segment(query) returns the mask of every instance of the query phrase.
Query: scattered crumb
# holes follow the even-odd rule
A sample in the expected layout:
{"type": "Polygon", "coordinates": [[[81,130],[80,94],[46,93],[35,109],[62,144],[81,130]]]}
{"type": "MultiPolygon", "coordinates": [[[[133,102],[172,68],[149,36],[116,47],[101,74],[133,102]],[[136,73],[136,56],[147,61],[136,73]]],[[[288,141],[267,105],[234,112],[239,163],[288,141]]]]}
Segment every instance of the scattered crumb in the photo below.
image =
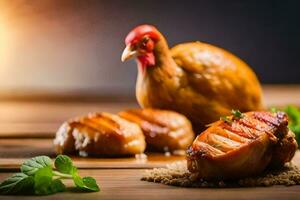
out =
{"type": "Polygon", "coordinates": [[[294,165],[290,164],[285,166],[279,170],[271,170],[257,177],[252,177],[238,180],[234,181],[207,181],[200,179],[195,175],[191,173],[187,170],[186,161],[180,161],[170,164],[165,168],[155,168],[151,170],[147,170],[142,180],[151,182],[155,182],[170,185],[184,187],[195,187],[199,188],[206,187],[216,188],[235,187],[249,187],[281,185],[289,186],[294,185],[300,185],[300,170],[294,165]]]}
{"type": "Polygon", "coordinates": [[[139,160],[147,160],[147,155],[143,153],[139,154],[135,154],[135,158],[139,160]]]}
{"type": "Polygon", "coordinates": [[[147,155],[143,153],[139,154],[135,154],[136,162],[139,163],[146,163],[147,161],[147,155]]]}
{"type": "Polygon", "coordinates": [[[171,155],[171,153],[167,151],[168,152],[166,152],[163,154],[167,157],[170,157],[171,155]]]}
{"type": "Polygon", "coordinates": [[[88,153],[85,151],[79,151],[79,156],[86,157],[88,156],[88,153]]]}

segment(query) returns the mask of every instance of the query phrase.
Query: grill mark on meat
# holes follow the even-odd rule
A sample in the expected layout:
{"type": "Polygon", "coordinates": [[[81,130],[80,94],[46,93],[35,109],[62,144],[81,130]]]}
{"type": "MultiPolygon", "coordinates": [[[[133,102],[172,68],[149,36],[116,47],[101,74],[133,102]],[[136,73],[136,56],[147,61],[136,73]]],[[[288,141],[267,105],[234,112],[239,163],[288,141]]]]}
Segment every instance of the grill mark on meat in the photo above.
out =
{"type": "Polygon", "coordinates": [[[243,144],[235,141],[225,137],[212,133],[207,135],[207,143],[215,148],[224,152],[227,152],[237,148],[241,146],[243,144]]]}
{"type": "Polygon", "coordinates": [[[122,131],[120,128],[119,124],[113,119],[111,117],[104,114],[98,113],[93,113],[95,114],[91,114],[88,116],[77,119],[70,123],[70,126],[74,128],[74,126],[78,127],[80,129],[85,128],[95,130],[91,132],[98,132],[102,134],[102,133],[109,132],[114,132],[120,134],[118,135],[122,135],[122,131]]]}
{"type": "Polygon", "coordinates": [[[162,127],[166,127],[166,125],[150,117],[142,112],[138,110],[129,110],[125,112],[128,113],[129,113],[136,116],[141,118],[143,120],[147,122],[147,121],[158,126],[162,127]]]}
{"type": "MultiPolygon", "coordinates": [[[[173,129],[162,123],[158,122],[155,120],[151,118],[142,112],[138,110],[127,110],[129,111],[122,112],[120,115],[120,116],[125,118],[130,119],[135,122],[139,124],[142,128],[143,129],[150,134],[156,134],[156,135],[169,133],[173,131],[176,131],[176,129],[173,129]]],[[[186,135],[185,132],[177,132],[176,136],[179,140],[184,139],[186,135]]],[[[181,126],[178,126],[177,129],[181,128],[181,126]]]]}
{"type": "Polygon", "coordinates": [[[97,117],[95,118],[92,117],[91,119],[95,119],[95,121],[97,121],[96,119],[100,120],[98,121],[101,122],[106,123],[106,125],[110,128],[115,130],[116,129],[120,129],[120,124],[119,124],[112,118],[111,117],[111,116],[101,113],[97,113],[95,116],[97,117]]]}
{"type": "Polygon", "coordinates": [[[170,132],[169,128],[164,125],[160,124],[155,121],[150,119],[146,116],[140,114],[142,113],[134,110],[128,110],[130,111],[122,112],[120,116],[125,118],[132,119],[130,120],[140,124],[141,128],[149,132],[155,133],[156,134],[160,134],[160,133],[164,134],[170,132]]]}
{"type": "MultiPolygon", "coordinates": [[[[206,133],[205,139],[201,141],[200,145],[207,144],[200,149],[204,152],[206,148],[209,149],[206,153],[215,151],[209,151],[212,150],[217,149],[225,153],[231,150],[238,148],[242,145],[249,142],[253,141],[265,133],[269,135],[274,139],[274,135],[275,130],[280,124],[278,118],[270,114],[260,113],[255,113],[245,116],[242,118],[236,119],[231,123],[224,122],[218,125],[212,129],[208,129],[209,133],[206,133]],[[214,149],[210,149],[212,146],[214,149]]],[[[283,119],[285,117],[280,117],[283,119]]]]}
{"type": "Polygon", "coordinates": [[[222,136],[240,143],[246,143],[252,140],[249,139],[244,137],[243,137],[231,131],[220,128],[222,127],[217,126],[212,132],[212,133],[222,136]]]}
{"type": "Polygon", "coordinates": [[[284,125],[286,126],[288,123],[287,117],[283,113],[281,116],[281,113],[276,114],[276,116],[275,118],[272,114],[268,113],[255,113],[253,114],[254,118],[255,118],[259,120],[263,121],[269,125],[272,126],[278,127],[284,125]]]}
{"type": "Polygon", "coordinates": [[[297,148],[296,140],[293,135],[288,136],[287,117],[285,113],[278,113],[274,114],[265,112],[248,112],[241,118],[229,117],[230,121],[226,122],[222,120],[214,123],[206,130],[195,139],[191,147],[187,152],[187,160],[189,172],[196,173],[199,178],[220,180],[231,179],[256,175],[264,171],[268,166],[273,167],[280,167],[291,160],[297,148]]]}
{"type": "Polygon", "coordinates": [[[193,150],[196,150],[196,155],[203,156],[216,156],[223,155],[225,152],[207,143],[200,141],[196,141],[197,145],[196,149],[193,150]]]}
{"type": "Polygon", "coordinates": [[[248,132],[244,132],[241,128],[241,124],[238,124],[234,122],[233,121],[232,125],[227,124],[229,123],[224,123],[222,127],[223,129],[234,133],[242,137],[244,137],[248,139],[252,139],[250,140],[257,138],[254,135],[248,132]]]}
{"type": "MultiPolygon", "coordinates": [[[[237,124],[238,123],[253,130],[253,132],[255,131],[262,132],[266,131],[269,127],[267,124],[259,120],[249,117],[244,117],[244,118],[237,120],[237,124]]],[[[255,136],[259,136],[261,134],[257,133],[254,133],[255,136]]]]}

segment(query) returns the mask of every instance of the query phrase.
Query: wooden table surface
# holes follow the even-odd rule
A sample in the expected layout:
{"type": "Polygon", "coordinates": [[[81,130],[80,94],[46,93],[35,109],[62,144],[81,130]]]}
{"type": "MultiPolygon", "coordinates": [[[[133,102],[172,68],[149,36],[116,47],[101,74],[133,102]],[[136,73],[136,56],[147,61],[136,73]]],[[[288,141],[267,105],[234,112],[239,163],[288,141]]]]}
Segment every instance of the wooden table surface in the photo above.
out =
{"type": "MultiPolygon", "coordinates": [[[[71,190],[64,193],[41,197],[27,196],[0,196],[0,199],[59,199],[133,199],[222,199],[300,199],[300,186],[287,187],[283,186],[250,188],[210,189],[200,189],[182,188],[154,183],[145,182],[140,180],[145,170],[154,167],[163,167],[167,164],[175,161],[185,159],[181,156],[166,156],[163,154],[147,153],[148,157],[147,160],[140,160],[133,158],[85,158],[73,157],[76,166],[78,166],[81,175],[86,176],[86,175],[95,177],[101,188],[101,191],[96,193],[77,193],[71,190]]],[[[117,112],[125,108],[138,106],[134,101],[110,102],[84,101],[86,102],[74,101],[61,101],[16,100],[10,99],[0,101],[0,181],[15,172],[23,161],[33,156],[40,155],[44,155],[55,156],[53,149],[52,139],[56,130],[62,122],[71,117],[97,111],[117,112]]],[[[300,105],[300,86],[264,86],[265,106],[282,106],[288,104],[293,104],[300,105]]],[[[297,152],[293,162],[300,166],[300,152],[297,152]]]]}

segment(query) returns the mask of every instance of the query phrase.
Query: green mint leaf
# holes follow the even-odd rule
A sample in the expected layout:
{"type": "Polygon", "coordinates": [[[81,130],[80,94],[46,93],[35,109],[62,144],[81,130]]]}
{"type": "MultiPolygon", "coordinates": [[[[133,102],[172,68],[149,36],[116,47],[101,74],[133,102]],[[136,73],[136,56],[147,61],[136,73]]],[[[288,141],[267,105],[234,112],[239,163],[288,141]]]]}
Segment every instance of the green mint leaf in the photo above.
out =
{"type": "Polygon", "coordinates": [[[239,119],[244,117],[244,115],[238,110],[232,110],[231,112],[234,117],[239,118],[239,119]]]}
{"type": "Polygon", "coordinates": [[[74,185],[75,183],[76,187],[81,188],[85,187],[84,186],[84,184],[82,179],[79,175],[75,174],[73,176],[74,185]]]}
{"type": "Polygon", "coordinates": [[[98,191],[100,191],[100,189],[98,185],[97,184],[96,180],[92,177],[83,177],[82,179],[86,189],[97,192],[98,191]]]}
{"type": "Polygon", "coordinates": [[[52,194],[52,190],[51,192],[50,188],[52,181],[52,177],[44,176],[40,177],[39,179],[35,180],[35,186],[34,184],[35,194],[39,195],[43,195],[52,194]]]}
{"type": "Polygon", "coordinates": [[[34,178],[35,184],[34,183],[35,194],[40,195],[44,195],[53,194],[59,192],[61,192],[65,190],[65,186],[63,184],[60,179],[53,180],[53,172],[51,167],[50,166],[48,167],[42,168],[35,172],[34,178]]]}
{"type": "Polygon", "coordinates": [[[17,194],[31,194],[33,193],[34,183],[34,178],[23,173],[16,173],[2,182],[0,185],[0,194],[8,194],[6,195],[12,194],[16,195],[17,194]]]}
{"type": "Polygon", "coordinates": [[[221,118],[220,116],[220,120],[221,120],[227,123],[231,124],[232,122],[232,120],[226,116],[222,116],[221,118]]]}
{"type": "Polygon", "coordinates": [[[51,191],[49,189],[50,186],[52,181],[53,171],[52,173],[52,168],[48,166],[40,169],[35,172],[34,177],[35,185],[34,183],[35,194],[41,195],[50,194],[51,194],[51,191]]]}
{"type": "Polygon", "coordinates": [[[291,130],[291,131],[295,133],[296,139],[298,144],[300,144],[300,111],[296,106],[290,105],[283,110],[288,114],[289,120],[289,127],[291,130]]]}
{"type": "Polygon", "coordinates": [[[65,186],[60,179],[57,179],[53,180],[50,186],[50,190],[54,193],[63,192],[67,189],[66,188],[65,186]]]}
{"type": "Polygon", "coordinates": [[[35,174],[39,169],[50,166],[50,168],[52,164],[52,160],[47,156],[38,156],[24,162],[21,167],[21,172],[25,173],[27,175],[31,176],[35,174]]]}
{"type": "Polygon", "coordinates": [[[273,107],[269,109],[271,110],[270,111],[273,113],[277,113],[279,110],[277,108],[273,107]]]}
{"type": "Polygon", "coordinates": [[[91,192],[95,192],[100,191],[100,189],[97,184],[95,179],[91,177],[86,177],[82,178],[77,175],[76,174],[73,178],[75,185],[82,190],[91,192]]]}
{"type": "Polygon", "coordinates": [[[75,170],[71,158],[65,155],[58,155],[55,160],[54,164],[56,169],[60,172],[63,173],[70,174],[74,173],[73,171],[75,170]]]}
{"type": "Polygon", "coordinates": [[[290,105],[288,106],[283,110],[287,113],[289,117],[290,122],[293,124],[300,124],[300,110],[298,110],[298,108],[296,106],[290,105]]]}
{"type": "Polygon", "coordinates": [[[64,185],[60,179],[51,180],[53,179],[51,178],[46,176],[39,180],[39,184],[36,184],[35,187],[35,194],[40,195],[45,195],[54,194],[56,193],[65,191],[66,189],[65,185],[64,185]]]}

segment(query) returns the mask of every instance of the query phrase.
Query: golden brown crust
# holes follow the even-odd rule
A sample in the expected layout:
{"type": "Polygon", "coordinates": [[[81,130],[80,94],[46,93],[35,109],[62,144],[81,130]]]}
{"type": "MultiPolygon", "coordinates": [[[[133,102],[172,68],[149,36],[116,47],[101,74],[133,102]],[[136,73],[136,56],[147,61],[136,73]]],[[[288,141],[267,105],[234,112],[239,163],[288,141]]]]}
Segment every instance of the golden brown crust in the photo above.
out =
{"type": "Polygon", "coordinates": [[[215,123],[196,138],[188,152],[187,160],[188,162],[188,169],[193,173],[197,173],[201,178],[208,179],[235,179],[259,174],[270,165],[278,167],[291,160],[297,148],[297,144],[295,140],[294,135],[289,132],[287,127],[288,123],[287,114],[280,112],[276,113],[264,112],[250,112],[244,114],[242,118],[229,117],[229,122],[221,120],[215,123]]]}
{"type": "Polygon", "coordinates": [[[182,115],[172,111],[161,110],[155,109],[131,109],[118,113],[121,117],[138,124],[142,129],[146,139],[147,145],[150,149],[160,151],[165,151],[186,150],[191,144],[194,138],[194,134],[192,130],[191,124],[187,118],[182,115]]]}
{"type": "Polygon", "coordinates": [[[284,163],[291,161],[294,156],[297,149],[298,149],[298,145],[295,139],[295,135],[292,131],[288,131],[288,134],[283,137],[277,144],[274,148],[273,152],[272,159],[269,165],[272,168],[279,168],[284,165],[284,163]]]}
{"type": "Polygon", "coordinates": [[[112,156],[131,155],[143,153],[146,146],[144,136],[139,126],[124,119],[116,115],[108,113],[96,113],[74,119],[64,123],[57,132],[54,142],[57,153],[64,153],[68,154],[77,152],[81,155],[85,156],[89,155],[94,156],[112,156]]]}

